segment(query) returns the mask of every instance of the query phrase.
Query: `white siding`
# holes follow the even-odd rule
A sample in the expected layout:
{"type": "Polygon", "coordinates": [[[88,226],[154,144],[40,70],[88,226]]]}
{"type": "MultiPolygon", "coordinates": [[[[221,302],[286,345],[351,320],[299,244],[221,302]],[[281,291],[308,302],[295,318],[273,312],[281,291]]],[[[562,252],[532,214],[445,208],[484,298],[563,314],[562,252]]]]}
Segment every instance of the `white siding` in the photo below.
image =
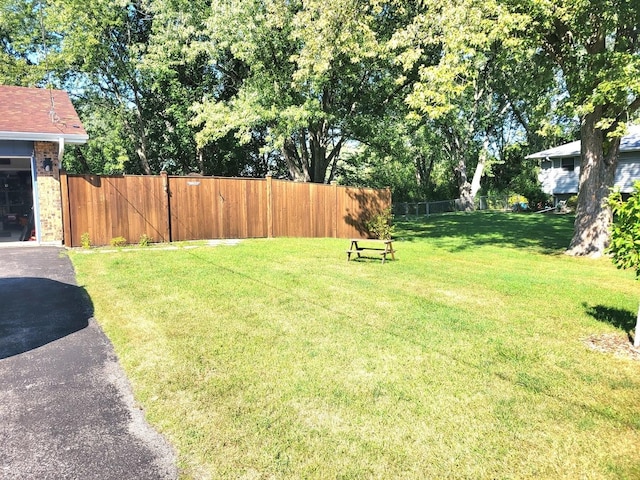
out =
{"type": "Polygon", "coordinates": [[[543,162],[543,167],[540,171],[539,178],[544,192],[550,195],[565,194],[574,194],[578,192],[580,167],[580,158],[574,158],[575,166],[574,171],[568,171],[562,168],[560,159],[554,159],[553,163],[547,162],[543,162]],[[549,168],[544,168],[546,165],[549,168]]]}
{"type": "Polygon", "coordinates": [[[631,193],[633,190],[633,185],[635,181],[640,180],[640,152],[632,152],[621,155],[618,164],[615,177],[615,187],[620,188],[620,191],[624,193],[631,193]]]}
{"type": "MultiPolygon", "coordinates": [[[[575,157],[575,167],[574,171],[568,171],[561,168],[561,159],[555,159],[551,162],[543,161],[539,176],[543,191],[549,195],[570,194],[577,194],[579,185],[580,159],[575,157]]],[[[629,193],[633,191],[633,185],[635,181],[640,180],[640,152],[629,152],[620,155],[615,177],[615,186],[619,188],[624,193],[629,193]]]]}

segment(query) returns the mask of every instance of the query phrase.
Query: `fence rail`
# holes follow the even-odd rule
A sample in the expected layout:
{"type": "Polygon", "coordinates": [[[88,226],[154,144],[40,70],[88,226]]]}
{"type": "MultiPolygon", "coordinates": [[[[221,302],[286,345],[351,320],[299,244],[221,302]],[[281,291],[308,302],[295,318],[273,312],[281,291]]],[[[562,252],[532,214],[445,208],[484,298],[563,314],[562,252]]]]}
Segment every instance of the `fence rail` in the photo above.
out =
{"type": "MultiPolygon", "coordinates": [[[[393,214],[397,217],[426,216],[462,211],[460,199],[453,199],[451,200],[429,202],[404,202],[394,203],[392,209],[393,214]]],[[[484,196],[482,197],[476,197],[474,201],[474,206],[475,210],[495,210],[506,211],[512,209],[509,204],[508,197],[490,197],[484,196]]]]}
{"type": "Polygon", "coordinates": [[[143,234],[153,242],[227,238],[308,237],[361,238],[368,236],[365,220],[391,206],[391,191],[383,190],[292,182],[272,179],[228,178],[191,176],[183,177],[163,175],[153,176],[114,176],[72,175],[61,172],[63,209],[64,241],[67,246],[81,246],[83,233],[88,235],[92,245],[108,245],[113,238],[123,237],[130,243],[137,243],[143,234]]]}

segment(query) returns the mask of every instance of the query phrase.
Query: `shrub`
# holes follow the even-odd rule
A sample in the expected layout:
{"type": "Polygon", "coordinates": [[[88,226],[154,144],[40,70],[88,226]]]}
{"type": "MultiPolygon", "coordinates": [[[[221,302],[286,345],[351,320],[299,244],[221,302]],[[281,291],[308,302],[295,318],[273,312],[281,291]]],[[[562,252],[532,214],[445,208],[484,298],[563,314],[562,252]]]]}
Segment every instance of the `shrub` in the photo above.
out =
{"type": "MultiPolygon", "coordinates": [[[[634,185],[634,191],[627,201],[623,201],[620,191],[613,192],[607,200],[614,216],[611,228],[611,241],[607,252],[612,255],[612,260],[616,267],[622,269],[631,269],[635,271],[636,279],[640,279],[640,182],[636,181],[634,185]]],[[[635,328],[634,347],[640,347],[640,309],[639,309],[635,328]]]]}
{"type": "Polygon", "coordinates": [[[150,243],[150,237],[146,234],[142,234],[139,239],[138,245],[141,247],[148,247],[150,243]]]}
{"type": "Polygon", "coordinates": [[[578,201],[578,196],[576,195],[572,195],[574,196],[569,197],[566,202],[566,207],[570,209],[575,211],[578,201]]]}
{"type": "Polygon", "coordinates": [[[550,196],[542,191],[540,188],[533,188],[523,192],[528,200],[529,209],[536,211],[549,207],[553,205],[550,196]]]}
{"type": "Polygon", "coordinates": [[[392,223],[393,217],[390,207],[384,210],[375,214],[365,222],[365,225],[370,234],[376,238],[381,239],[391,239],[394,232],[394,227],[392,223]]]}
{"type": "Polygon", "coordinates": [[[122,247],[126,245],[127,241],[124,237],[120,236],[119,237],[115,237],[110,240],[110,245],[113,247],[122,247]]]}
{"type": "Polygon", "coordinates": [[[90,248],[91,246],[90,236],[88,232],[86,232],[81,235],[81,244],[82,248],[90,248]]]}
{"type": "Polygon", "coordinates": [[[508,203],[513,211],[522,211],[528,209],[528,202],[527,198],[519,194],[514,194],[509,196],[508,203]]]}

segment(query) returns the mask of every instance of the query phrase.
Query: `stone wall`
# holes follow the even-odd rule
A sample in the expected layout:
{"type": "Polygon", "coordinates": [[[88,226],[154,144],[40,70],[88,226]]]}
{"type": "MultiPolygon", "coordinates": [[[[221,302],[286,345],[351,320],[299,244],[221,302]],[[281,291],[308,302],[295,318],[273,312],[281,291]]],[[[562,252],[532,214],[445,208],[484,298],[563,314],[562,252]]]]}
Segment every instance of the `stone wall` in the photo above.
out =
{"type": "Polygon", "coordinates": [[[58,142],[35,142],[34,148],[35,152],[35,159],[37,171],[38,193],[38,198],[40,218],[40,241],[44,243],[61,243],[63,239],[62,204],[61,200],[60,171],[60,162],[58,158],[58,142]]]}

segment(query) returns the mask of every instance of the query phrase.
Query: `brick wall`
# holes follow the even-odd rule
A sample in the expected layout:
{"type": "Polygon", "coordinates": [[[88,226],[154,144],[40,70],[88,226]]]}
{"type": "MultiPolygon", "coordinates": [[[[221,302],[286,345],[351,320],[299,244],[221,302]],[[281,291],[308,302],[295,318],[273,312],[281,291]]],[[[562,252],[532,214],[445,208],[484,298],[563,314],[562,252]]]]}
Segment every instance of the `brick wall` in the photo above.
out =
{"type": "Polygon", "coordinates": [[[58,157],[58,144],[55,142],[35,142],[35,156],[37,171],[38,193],[38,197],[40,217],[40,226],[41,242],[46,243],[60,243],[63,239],[62,209],[61,196],[60,178],[59,174],[60,164],[58,157]]]}

